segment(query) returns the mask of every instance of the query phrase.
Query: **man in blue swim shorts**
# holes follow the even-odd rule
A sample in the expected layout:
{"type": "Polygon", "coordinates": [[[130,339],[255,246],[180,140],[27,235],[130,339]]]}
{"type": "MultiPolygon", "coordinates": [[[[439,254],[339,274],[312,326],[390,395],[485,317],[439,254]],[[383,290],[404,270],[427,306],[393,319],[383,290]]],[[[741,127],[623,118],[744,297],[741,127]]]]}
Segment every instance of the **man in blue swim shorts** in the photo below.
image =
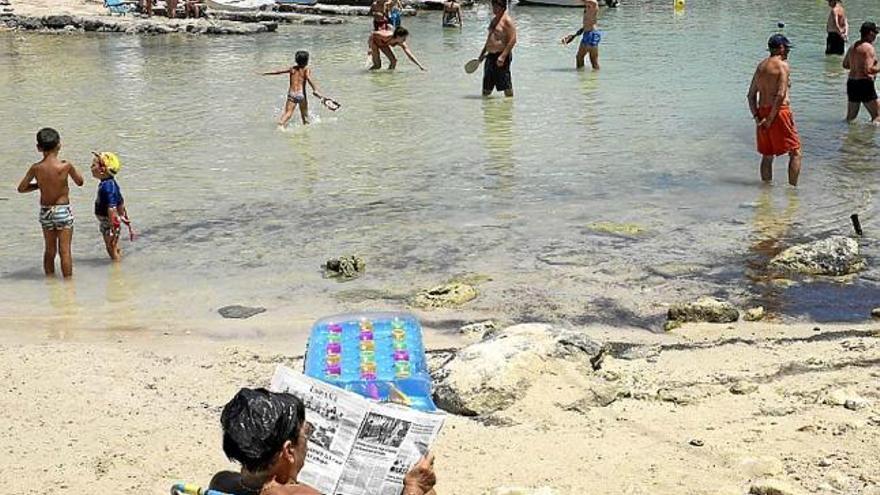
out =
{"type": "Polygon", "coordinates": [[[599,5],[597,0],[584,0],[583,26],[575,33],[562,38],[562,43],[567,45],[578,36],[582,35],[581,42],[576,57],[576,66],[579,70],[585,66],[585,57],[589,54],[591,65],[594,70],[599,70],[599,60],[598,47],[601,41],[601,34],[597,26],[597,21],[599,5]]]}

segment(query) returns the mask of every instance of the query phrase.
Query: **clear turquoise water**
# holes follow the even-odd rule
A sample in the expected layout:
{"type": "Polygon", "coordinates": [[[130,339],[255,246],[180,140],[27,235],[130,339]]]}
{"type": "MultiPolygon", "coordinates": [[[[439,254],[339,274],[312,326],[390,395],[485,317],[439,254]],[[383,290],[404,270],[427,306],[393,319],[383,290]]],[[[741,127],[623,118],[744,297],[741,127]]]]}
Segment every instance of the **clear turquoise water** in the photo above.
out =
{"type": "MultiPolygon", "coordinates": [[[[746,304],[757,301],[790,318],[859,319],[875,301],[877,272],[871,268],[856,285],[811,284],[784,291],[761,282],[766,256],[795,242],[850,231],[848,215],[860,212],[866,235],[862,242],[869,259],[874,259],[877,130],[866,124],[848,126],[843,122],[845,76],[838,58],[823,56],[826,4],[817,0],[746,1],[690,1],[685,14],[674,15],[671,2],[631,1],[601,16],[603,70],[599,74],[573,71],[575,45],[564,49],[557,40],[579,24],[578,9],[513,7],[521,34],[514,56],[515,101],[479,99],[479,75],[466,75],[460,67],[479,52],[490,13],[484,4],[466,12],[464,32],[441,30],[437,11],[407,19],[413,49],[430,70],[423,74],[402,57],[398,72],[367,73],[363,67],[368,21],[359,18],[343,26],[287,26],[274,35],[236,38],[174,36],[152,37],[0,33],[0,177],[7,188],[0,192],[0,316],[10,321],[49,321],[61,315],[99,329],[125,327],[128,322],[191,322],[195,331],[211,332],[218,306],[237,303],[261,305],[299,329],[321,315],[348,309],[400,309],[404,295],[461,273],[487,274],[494,280],[481,286],[481,297],[463,311],[422,316],[438,325],[481,314],[511,319],[654,326],[668,302],[712,293],[746,304]],[[15,194],[14,187],[28,164],[36,160],[33,133],[46,124],[61,130],[65,157],[86,168],[90,149],[116,150],[125,161],[120,183],[141,236],[119,268],[107,266],[91,209],[95,182],[72,194],[77,220],[75,284],[47,284],[41,275],[36,197],[15,194]],[[750,77],[780,19],[794,42],[792,103],[806,153],[801,185],[795,193],[784,185],[784,160],[777,165],[774,188],[759,185],[753,130],[744,99],[750,77]],[[312,105],[320,122],[279,132],[274,125],[287,87],[283,77],[261,78],[256,73],[290,64],[296,49],[309,49],[318,83],[345,106],[335,114],[312,105]],[[322,278],[318,267],[327,257],[356,252],[368,259],[368,276],[344,285],[322,278]],[[598,222],[635,223],[645,231],[635,236],[614,235],[592,228],[598,222]]],[[[847,1],[853,31],[877,6],[868,0],[847,1]]]]}

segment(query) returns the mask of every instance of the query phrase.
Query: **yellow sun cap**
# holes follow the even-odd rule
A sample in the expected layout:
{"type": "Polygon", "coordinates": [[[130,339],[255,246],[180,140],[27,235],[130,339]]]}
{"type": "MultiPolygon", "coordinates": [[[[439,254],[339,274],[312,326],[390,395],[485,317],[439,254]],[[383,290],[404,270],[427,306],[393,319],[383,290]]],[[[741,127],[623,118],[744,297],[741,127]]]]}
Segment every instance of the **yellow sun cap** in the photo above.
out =
{"type": "Polygon", "coordinates": [[[115,153],[109,152],[100,152],[102,153],[93,152],[95,156],[97,156],[103,165],[112,175],[116,175],[120,171],[122,166],[121,162],[119,158],[115,153]]]}

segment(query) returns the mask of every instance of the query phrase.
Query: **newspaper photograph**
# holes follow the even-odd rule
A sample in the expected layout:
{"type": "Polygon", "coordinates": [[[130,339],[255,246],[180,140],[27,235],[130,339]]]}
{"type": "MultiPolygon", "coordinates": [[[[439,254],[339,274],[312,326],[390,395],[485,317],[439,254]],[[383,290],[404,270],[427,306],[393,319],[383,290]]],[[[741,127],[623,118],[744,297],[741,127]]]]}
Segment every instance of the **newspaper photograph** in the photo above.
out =
{"type": "Polygon", "coordinates": [[[309,377],[279,364],[271,381],[270,391],[291,393],[303,401],[306,409],[306,420],[314,426],[305,463],[298,480],[327,495],[399,495],[405,474],[428,450],[441,430],[445,417],[444,413],[427,413],[394,404],[381,404],[309,377]]]}

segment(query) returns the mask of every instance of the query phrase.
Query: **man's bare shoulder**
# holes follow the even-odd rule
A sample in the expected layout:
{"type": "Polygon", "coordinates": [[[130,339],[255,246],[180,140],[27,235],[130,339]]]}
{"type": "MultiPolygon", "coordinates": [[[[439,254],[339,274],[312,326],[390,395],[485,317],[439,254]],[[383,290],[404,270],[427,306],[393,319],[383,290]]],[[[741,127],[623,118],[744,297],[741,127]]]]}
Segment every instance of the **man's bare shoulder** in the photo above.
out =
{"type": "Polygon", "coordinates": [[[853,49],[853,53],[860,55],[867,55],[873,52],[873,45],[869,43],[859,42],[853,49]]]}
{"type": "Polygon", "coordinates": [[[768,73],[774,74],[782,72],[786,72],[788,69],[788,65],[782,60],[778,58],[774,57],[769,57],[763,62],[764,70],[768,73]]]}

